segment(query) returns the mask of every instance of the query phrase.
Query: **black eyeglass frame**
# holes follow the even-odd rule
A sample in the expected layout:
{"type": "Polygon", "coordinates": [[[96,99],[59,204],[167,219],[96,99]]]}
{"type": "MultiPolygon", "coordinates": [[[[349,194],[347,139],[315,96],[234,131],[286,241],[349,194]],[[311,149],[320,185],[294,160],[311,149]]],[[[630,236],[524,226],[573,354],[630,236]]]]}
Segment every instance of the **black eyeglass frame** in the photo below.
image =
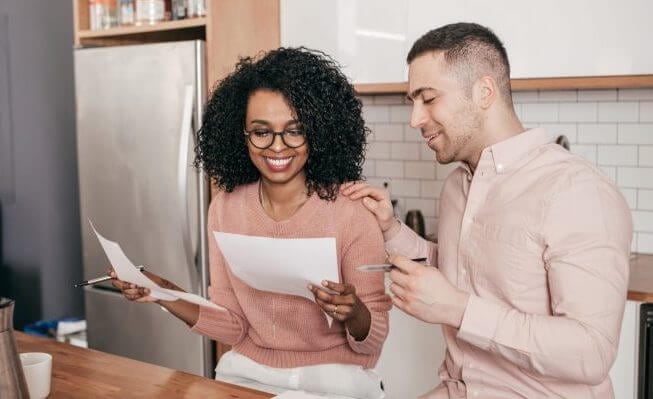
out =
{"type": "Polygon", "coordinates": [[[287,143],[285,139],[285,134],[288,132],[285,130],[278,132],[270,130],[266,133],[272,134],[273,136],[270,144],[264,147],[260,147],[255,144],[252,139],[252,134],[258,130],[262,130],[263,129],[257,128],[258,129],[244,130],[244,134],[248,139],[251,144],[258,149],[266,149],[270,147],[274,144],[277,135],[281,137],[282,141],[287,147],[292,148],[298,148],[306,144],[307,138],[304,130],[300,129],[292,129],[295,130],[301,131],[304,140],[301,144],[294,146],[287,143]]]}

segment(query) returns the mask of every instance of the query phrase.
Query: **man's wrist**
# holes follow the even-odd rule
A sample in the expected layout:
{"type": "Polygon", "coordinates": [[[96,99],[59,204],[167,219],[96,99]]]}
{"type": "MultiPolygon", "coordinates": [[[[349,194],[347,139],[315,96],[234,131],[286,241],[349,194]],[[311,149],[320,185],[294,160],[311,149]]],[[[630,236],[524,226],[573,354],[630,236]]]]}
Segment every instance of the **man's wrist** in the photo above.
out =
{"type": "Polygon", "coordinates": [[[388,229],[383,232],[383,235],[384,241],[388,241],[397,235],[401,229],[401,221],[397,218],[393,218],[393,220],[392,224],[388,229]]]}

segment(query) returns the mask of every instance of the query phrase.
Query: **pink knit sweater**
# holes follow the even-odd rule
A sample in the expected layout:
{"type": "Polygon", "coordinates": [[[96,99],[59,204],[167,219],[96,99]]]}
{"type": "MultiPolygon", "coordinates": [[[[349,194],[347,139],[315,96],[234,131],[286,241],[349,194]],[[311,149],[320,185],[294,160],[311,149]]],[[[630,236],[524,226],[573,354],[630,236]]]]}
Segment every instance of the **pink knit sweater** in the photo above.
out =
{"type": "MultiPolygon", "coordinates": [[[[265,365],[281,368],[287,368],[328,363],[357,364],[369,369],[376,364],[388,331],[388,312],[392,303],[385,293],[382,273],[358,272],[355,268],[360,265],[382,263],[385,259],[382,235],[373,217],[359,201],[352,201],[340,195],[334,203],[322,200],[315,194],[288,220],[276,222],[265,213],[258,199],[258,182],[236,188],[232,193],[219,193],[211,203],[208,217],[210,268],[210,280],[209,295],[212,301],[230,310],[224,313],[201,306],[199,318],[193,330],[221,342],[232,345],[235,351],[265,365]],[[213,237],[213,231],[279,238],[302,238],[335,237],[341,281],[355,285],[357,294],[372,313],[371,329],[364,340],[356,341],[346,330],[343,324],[335,320],[330,328],[319,306],[314,302],[301,297],[259,291],[248,286],[232,274],[213,237]]],[[[310,267],[310,259],[306,259],[306,267],[310,267]]]]}

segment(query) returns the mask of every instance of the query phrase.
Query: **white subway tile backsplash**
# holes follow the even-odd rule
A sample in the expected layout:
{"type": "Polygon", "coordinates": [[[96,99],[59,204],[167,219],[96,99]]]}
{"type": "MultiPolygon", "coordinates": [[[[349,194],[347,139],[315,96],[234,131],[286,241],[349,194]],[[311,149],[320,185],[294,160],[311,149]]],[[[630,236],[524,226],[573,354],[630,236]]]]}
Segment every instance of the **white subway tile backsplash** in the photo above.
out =
{"type": "Polygon", "coordinates": [[[374,97],[370,96],[359,96],[358,98],[360,99],[363,106],[365,107],[374,103],[374,97]]]}
{"type": "Polygon", "coordinates": [[[640,210],[653,210],[653,190],[639,189],[638,191],[637,208],[640,210]]]}
{"type": "Polygon", "coordinates": [[[633,232],[633,237],[631,241],[631,253],[639,252],[637,250],[637,232],[633,232]]]}
{"type": "Polygon", "coordinates": [[[441,192],[444,185],[444,180],[421,180],[421,198],[439,198],[441,192]]]}
{"type": "Polygon", "coordinates": [[[639,165],[642,166],[653,166],[653,146],[639,146],[639,165]]]}
{"type": "Polygon", "coordinates": [[[634,122],[638,121],[639,111],[637,102],[606,102],[598,104],[598,120],[601,122],[634,122]]]}
{"type": "Polygon", "coordinates": [[[596,165],[597,157],[597,145],[591,145],[573,144],[569,147],[572,153],[577,154],[581,156],[596,165]]]}
{"type": "Polygon", "coordinates": [[[420,196],[420,184],[419,180],[392,179],[389,184],[391,189],[392,194],[401,197],[411,197],[416,198],[420,196]]]}
{"type": "Polygon", "coordinates": [[[410,122],[412,110],[412,106],[408,105],[400,105],[390,107],[390,120],[393,122],[406,123],[410,122]]]}
{"type": "Polygon", "coordinates": [[[539,95],[538,91],[524,91],[522,92],[514,92],[512,93],[513,103],[521,103],[538,102],[539,100],[539,95]]]}
{"type": "Polygon", "coordinates": [[[431,161],[409,161],[404,163],[405,170],[404,170],[406,178],[429,179],[435,179],[436,175],[436,163],[431,161]]]}
{"type": "Polygon", "coordinates": [[[617,101],[617,92],[616,88],[611,90],[578,90],[578,101],[581,102],[594,101],[598,102],[603,101],[617,101]]]}
{"type": "Polygon", "coordinates": [[[404,163],[400,161],[384,161],[378,160],[376,163],[376,177],[384,177],[386,178],[397,177],[401,178],[404,177],[404,163]]]}
{"type": "Polygon", "coordinates": [[[592,102],[588,103],[559,103],[559,122],[595,122],[598,118],[598,110],[597,103],[592,102]]]}
{"type": "Polygon", "coordinates": [[[630,209],[632,210],[636,210],[637,208],[637,189],[633,189],[621,188],[620,190],[627,202],[630,209]]]}
{"type": "Polygon", "coordinates": [[[598,166],[599,170],[604,174],[614,183],[616,183],[616,172],[617,168],[612,166],[598,166]]]}
{"type": "Polygon", "coordinates": [[[619,167],[617,169],[617,182],[620,187],[633,188],[640,188],[653,189],[653,168],[619,167]]]}
{"type": "Polygon", "coordinates": [[[639,121],[642,122],[653,122],[653,102],[642,102],[640,103],[639,114],[640,116],[639,121]]]}
{"type": "Polygon", "coordinates": [[[573,90],[566,90],[562,91],[539,91],[539,102],[576,102],[578,98],[577,91],[573,90]]]}
{"type": "Polygon", "coordinates": [[[421,130],[410,127],[411,126],[407,124],[405,125],[404,126],[404,141],[409,142],[416,142],[425,143],[423,138],[421,134],[421,130]]]}
{"type": "Polygon", "coordinates": [[[366,159],[390,159],[390,143],[373,141],[368,143],[366,154],[366,159]]]}
{"type": "Polygon", "coordinates": [[[619,144],[653,144],[653,124],[618,124],[618,140],[619,144]]]}
{"type": "Polygon", "coordinates": [[[554,122],[558,121],[558,103],[528,103],[526,104],[522,104],[521,117],[522,121],[527,122],[554,122]]]}
{"type": "Polygon", "coordinates": [[[613,144],[617,143],[617,124],[578,124],[578,143],[583,144],[613,144]]]}
{"type": "MultiPolygon", "coordinates": [[[[397,95],[378,95],[373,97],[374,101],[372,102],[377,105],[401,105],[405,104],[405,100],[403,96],[397,95]]],[[[363,97],[367,97],[369,96],[365,96],[363,97]]]]}
{"type": "Polygon", "coordinates": [[[618,94],[619,101],[634,101],[649,100],[653,100],[653,89],[619,89],[618,94]]]}
{"type": "Polygon", "coordinates": [[[371,105],[367,105],[363,107],[363,118],[367,124],[373,123],[384,122],[390,122],[390,106],[371,105]]]}
{"type": "Polygon", "coordinates": [[[437,217],[437,200],[429,199],[424,199],[406,198],[406,211],[414,209],[419,209],[422,213],[424,217],[437,217]]]}
{"type": "Polygon", "coordinates": [[[364,162],[362,169],[362,172],[363,176],[367,177],[371,177],[376,175],[375,162],[374,160],[368,159],[364,162]]]}
{"type": "Polygon", "coordinates": [[[549,132],[558,135],[565,135],[570,143],[577,143],[578,139],[578,128],[576,124],[570,123],[564,124],[548,123],[545,123],[538,125],[543,128],[549,132]]]}
{"type": "Polygon", "coordinates": [[[598,145],[598,155],[597,164],[601,165],[624,166],[636,166],[638,157],[638,147],[633,145],[598,145]]]}
{"type": "Polygon", "coordinates": [[[653,254],[653,233],[638,232],[637,237],[637,251],[641,253],[653,254]]]}
{"type": "Polygon", "coordinates": [[[421,148],[419,143],[409,143],[397,142],[391,144],[391,159],[402,160],[419,160],[421,148]]]}
{"type": "Polygon", "coordinates": [[[641,211],[632,211],[633,217],[633,225],[634,231],[637,231],[638,233],[645,232],[653,232],[653,211],[641,211]]]}
{"type": "Polygon", "coordinates": [[[435,159],[436,153],[431,148],[426,145],[426,142],[422,142],[421,144],[420,142],[420,159],[424,161],[431,161],[435,162],[436,157],[435,159]]]}
{"type": "Polygon", "coordinates": [[[374,141],[403,141],[403,125],[399,124],[375,124],[372,129],[374,136],[374,141]]]}

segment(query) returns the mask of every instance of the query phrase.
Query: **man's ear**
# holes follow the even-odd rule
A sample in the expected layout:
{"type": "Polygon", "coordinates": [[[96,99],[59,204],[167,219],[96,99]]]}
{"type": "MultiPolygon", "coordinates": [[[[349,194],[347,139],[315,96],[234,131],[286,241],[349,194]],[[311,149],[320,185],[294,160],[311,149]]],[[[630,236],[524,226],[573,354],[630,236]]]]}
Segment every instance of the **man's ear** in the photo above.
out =
{"type": "Polygon", "coordinates": [[[473,99],[476,104],[483,109],[487,109],[496,101],[498,93],[497,88],[496,81],[491,77],[487,76],[483,76],[477,80],[474,84],[472,89],[472,93],[473,99]]]}

